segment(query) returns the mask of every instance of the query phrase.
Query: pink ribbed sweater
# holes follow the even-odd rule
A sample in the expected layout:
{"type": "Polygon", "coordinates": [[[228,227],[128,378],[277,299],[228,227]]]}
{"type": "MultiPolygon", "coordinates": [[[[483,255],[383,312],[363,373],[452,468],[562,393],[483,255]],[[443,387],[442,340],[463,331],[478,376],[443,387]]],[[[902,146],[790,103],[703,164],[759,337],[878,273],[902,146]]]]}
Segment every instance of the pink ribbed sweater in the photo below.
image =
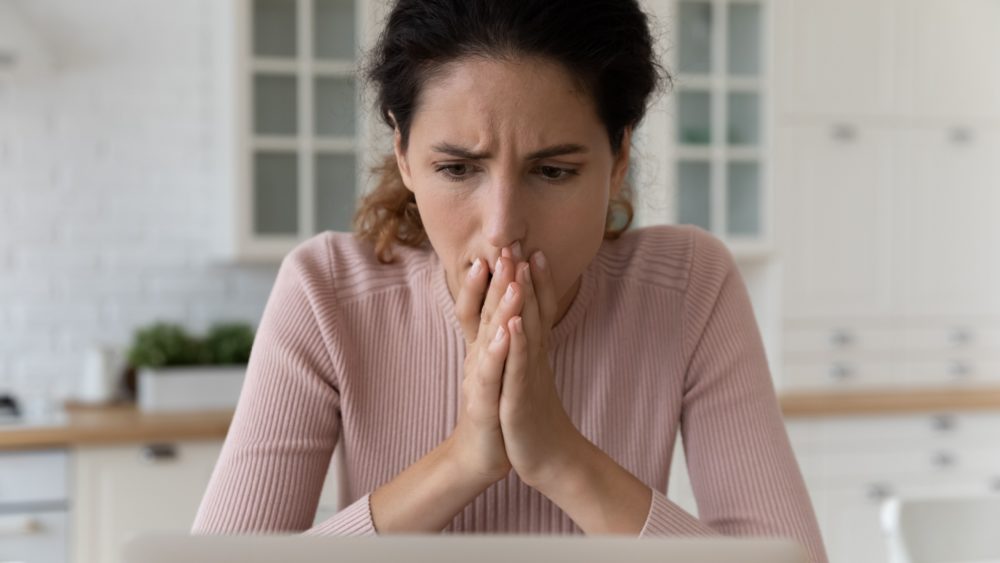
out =
{"type": "MultiPolygon", "coordinates": [[[[419,249],[397,247],[395,264],[379,264],[371,246],[348,233],[325,232],[302,243],[283,260],[254,342],[244,386],[225,442],[193,526],[192,533],[242,533],[375,534],[368,495],[426,454],[449,435],[456,422],[466,346],[438,256],[429,246],[419,249]],[[344,509],[311,528],[334,447],[340,439],[346,461],[346,487],[339,492],[344,509]]],[[[708,232],[693,226],[656,226],[627,231],[619,240],[605,241],[584,274],[579,292],[564,318],[553,329],[550,355],[560,396],[575,425],[590,440],[655,491],[641,536],[684,535],[785,536],[804,543],[815,563],[827,561],[808,494],[787,437],[746,287],[727,247],[708,232]],[[692,487],[699,507],[698,519],[665,497],[677,431],[682,433],[692,487]]],[[[583,533],[565,513],[513,473],[486,489],[445,527],[446,532],[583,533]]]]}

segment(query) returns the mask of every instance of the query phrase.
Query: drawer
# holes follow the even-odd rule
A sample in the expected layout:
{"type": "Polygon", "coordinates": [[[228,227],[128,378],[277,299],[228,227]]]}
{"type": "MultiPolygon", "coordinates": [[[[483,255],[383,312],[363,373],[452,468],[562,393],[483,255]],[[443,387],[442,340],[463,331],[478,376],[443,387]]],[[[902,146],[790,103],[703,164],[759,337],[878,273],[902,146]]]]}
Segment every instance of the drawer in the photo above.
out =
{"type": "Polygon", "coordinates": [[[39,512],[26,511],[13,514],[0,514],[0,547],[0,557],[5,561],[17,561],[27,563],[64,563],[70,560],[68,533],[69,519],[67,511],[39,512]]]}
{"type": "Polygon", "coordinates": [[[845,391],[857,389],[885,388],[899,385],[899,361],[883,359],[847,360],[812,361],[808,360],[789,360],[785,362],[784,373],[783,390],[818,391],[845,391]]]}
{"type": "Polygon", "coordinates": [[[881,352],[901,349],[903,345],[903,333],[897,328],[888,326],[870,327],[863,327],[848,325],[832,325],[821,327],[789,327],[785,329],[783,347],[788,354],[842,353],[857,352],[881,352]]]}
{"type": "Polygon", "coordinates": [[[986,325],[980,323],[943,323],[938,326],[907,326],[903,332],[904,345],[907,350],[920,351],[973,351],[992,352],[1000,356],[1000,326],[986,325]]]}
{"type": "Polygon", "coordinates": [[[900,377],[908,383],[916,385],[988,384],[1000,382],[1000,360],[991,360],[954,356],[950,358],[930,359],[913,359],[903,360],[900,369],[900,377]]]}
{"type": "Polygon", "coordinates": [[[21,451],[0,452],[0,505],[36,502],[64,502],[68,500],[67,482],[68,478],[68,452],[61,450],[21,451]]]}

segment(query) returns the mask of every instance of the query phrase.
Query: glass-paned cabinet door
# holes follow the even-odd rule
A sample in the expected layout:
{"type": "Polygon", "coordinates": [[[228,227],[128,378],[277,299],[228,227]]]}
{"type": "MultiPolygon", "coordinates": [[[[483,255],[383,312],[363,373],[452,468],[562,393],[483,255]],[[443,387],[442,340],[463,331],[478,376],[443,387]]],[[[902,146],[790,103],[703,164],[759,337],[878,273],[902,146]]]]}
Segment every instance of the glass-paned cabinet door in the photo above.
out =
{"type": "Polygon", "coordinates": [[[246,95],[245,136],[244,200],[249,232],[241,233],[244,245],[289,249],[295,243],[324,230],[350,231],[358,190],[359,114],[356,69],[358,46],[359,13],[357,0],[237,0],[245,3],[243,53],[246,95]]]}
{"type": "Polygon", "coordinates": [[[674,19],[677,41],[671,68],[674,72],[674,99],[677,153],[675,183],[677,222],[698,225],[729,241],[744,241],[751,244],[767,244],[769,230],[765,222],[767,141],[765,109],[768,89],[766,68],[765,19],[767,0],[676,0],[674,19]]]}

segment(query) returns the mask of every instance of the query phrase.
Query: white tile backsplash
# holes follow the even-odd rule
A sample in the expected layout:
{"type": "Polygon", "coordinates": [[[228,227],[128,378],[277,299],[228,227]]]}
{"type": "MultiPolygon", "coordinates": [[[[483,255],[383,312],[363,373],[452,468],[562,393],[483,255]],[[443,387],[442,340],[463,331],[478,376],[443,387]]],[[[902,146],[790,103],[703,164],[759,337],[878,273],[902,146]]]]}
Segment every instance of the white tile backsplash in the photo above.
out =
{"type": "Polygon", "coordinates": [[[214,53],[219,22],[211,21],[211,3],[203,0],[143,1],[98,0],[82,3],[65,0],[35,0],[22,4],[25,15],[45,39],[56,63],[47,74],[0,85],[0,391],[66,396],[74,394],[86,347],[96,343],[125,348],[137,327],[159,320],[179,322],[197,334],[217,321],[246,321],[257,326],[278,267],[238,267],[213,264],[207,249],[212,247],[226,187],[218,184],[218,143],[228,132],[212,130],[217,126],[219,72],[214,53]]]}

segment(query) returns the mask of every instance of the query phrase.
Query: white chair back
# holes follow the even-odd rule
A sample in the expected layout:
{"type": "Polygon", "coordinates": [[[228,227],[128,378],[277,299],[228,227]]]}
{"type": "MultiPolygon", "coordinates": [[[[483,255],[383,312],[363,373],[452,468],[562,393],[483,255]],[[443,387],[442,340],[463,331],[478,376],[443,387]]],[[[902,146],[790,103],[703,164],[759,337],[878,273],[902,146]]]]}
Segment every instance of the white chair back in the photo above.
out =
{"type": "Polygon", "coordinates": [[[881,516],[883,530],[887,538],[891,563],[1000,563],[1000,495],[984,495],[977,496],[939,496],[915,498],[890,498],[883,503],[881,516]]]}

